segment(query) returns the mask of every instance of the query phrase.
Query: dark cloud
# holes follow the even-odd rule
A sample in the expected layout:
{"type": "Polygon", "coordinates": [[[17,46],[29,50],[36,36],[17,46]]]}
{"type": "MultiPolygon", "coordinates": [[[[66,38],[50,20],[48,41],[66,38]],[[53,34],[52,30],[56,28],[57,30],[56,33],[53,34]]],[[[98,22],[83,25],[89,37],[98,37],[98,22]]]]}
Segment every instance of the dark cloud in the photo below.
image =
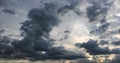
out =
{"type": "Polygon", "coordinates": [[[120,34],[120,29],[118,31],[120,34]]]}
{"type": "Polygon", "coordinates": [[[106,32],[110,24],[108,23],[106,23],[102,24],[100,27],[99,25],[97,29],[90,32],[91,33],[102,33],[106,32]]]}
{"type": "MultiPolygon", "coordinates": [[[[26,54],[22,57],[29,57],[30,60],[49,60],[47,59],[56,60],[63,59],[67,59],[71,60],[81,58],[85,58],[85,56],[81,54],[78,54],[74,52],[65,50],[64,47],[49,47],[51,48],[44,47],[43,43],[42,45],[41,43],[42,46],[39,46],[40,48],[43,47],[43,49],[39,49],[39,51],[35,49],[34,48],[34,47],[26,45],[25,46],[21,45],[23,46],[16,45],[15,47],[21,50],[23,52],[19,54],[26,54]]],[[[18,56],[20,55],[16,56],[18,58],[21,56],[18,56]]],[[[28,44],[27,42],[26,44],[28,44]]]]}
{"type": "Polygon", "coordinates": [[[109,9],[109,6],[112,5],[113,2],[111,2],[108,0],[99,0],[101,1],[97,0],[87,0],[93,5],[89,6],[88,5],[87,11],[87,15],[89,19],[90,22],[98,21],[103,22],[107,21],[106,20],[106,16],[109,9]],[[98,17],[101,15],[103,17],[98,17]]]}
{"type": "Polygon", "coordinates": [[[77,43],[74,45],[80,48],[84,48],[88,51],[85,51],[91,54],[91,55],[95,55],[108,54],[120,54],[120,48],[116,48],[109,50],[111,49],[107,48],[112,45],[108,45],[110,44],[106,41],[104,40],[97,42],[99,41],[95,40],[90,39],[90,40],[84,43],[77,43]],[[109,46],[107,47],[102,47],[102,48],[98,46],[104,46],[105,45],[109,46]]]}
{"type": "Polygon", "coordinates": [[[111,43],[115,45],[120,45],[120,39],[119,41],[113,42],[111,43]]]}
{"type": "Polygon", "coordinates": [[[92,54],[93,55],[106,54],[111,54],[111,51],[107,48],[103,48],[99,47],[98,41],[93,40],[89,40],[88,42],[80,44],[76,44],[77,47],[82,47],[86,49],[88,53],[92,54]]]}
{"type": "Polygon", "coordinates": [[[65,50],[63,47],[54,47],[56,48],[51,48],[51,49],[47,51],[47,53],[49,57],[49,59],[72,59],[70,60],[81,58],[85,58],[85,56],[79,53],[79,54],[74,52],[65,50]]]}
{"type": "Polygon", "coordinates": [[[71,31],[68,30],[64,31],[64,33],[71,33],[69,32],[71,31]]]}
{"type": "Polygon", "coordinates": [[[110,51],[114,54],[120,54],[120,48],[115,48],[110,51]]]}
{"type": "Polygon", "coordinates": [[[110,43],[106,40],[100,40],[99,43],[101,45],[108,45],[110,43]]]}
{"type": "MultiPolygon", "coordinates": [[[[0,58],[8,59],[9,58],[15,58],[17,56],[21,56],[19,55],[23,56],[19,53],[21,52],[15,48],[11,43],[16,40],[11,39],[7,36],[4,36],[0,35],[0,58]]],[[[3,31],[1,34],[4,33],[3,31]]],[[[3,30],[5,29],[0,29],[3,30]]],[[[17,40],[16,42],[18,42],[17,40]]]]}
{"type": "Polygon", "coordinates": [[[7,58],[11,57],[12,54],[14,50],[14,47],[10,45],[11,39],[10,39],[6,36],[0,36],[0,58],[7,58]]]}
{"type": "MultiPolygon", "coordinates": [[[[60,22],[60,19],[58,18],[58,14],[63,13],[61,12],[58,13],[58,11],[59,7],[56,5],[58,4],[56,4],[52,2],[53,3],[46,3],[44,4],[44,8],[36,8],[29,11],[28,16],[29,19],[22,23],[22,25],[20,29],[22,31],[21,35],[23,36],[23,39],[19,40],[9,39],[11,38],[6,38],[2,36],[0,36],[0,55],[1,53],[0,57],[3,58],[27,58],[31,60],[44,60],[51,59],[55,60],[64,59],[70,59],[85,58],[85,56],[83,54],[79,53],[80,54],[70,51],[69,51],[60,46],[56,47],[54,45],[54,41],[56,40],[54,40],[50,38],[49,39],[49,34],[54,26],[58,26],[60,22]]],[[[5,12],[3,13],[14,14],[14,11],[7,9],[1,11],[5,12]]],[[[67,33],[68,33],[68,31],[64,32],[67,33]]]]}
{"type": "Polygon", "coordinates": [[[8,9],[5,9],[1,11],[7,14],[14,15],[16,13],[12,10],[8,9]]]}
{"type": "MultiPolygon", "coordinates": [[[[61,59],[70,59],[85,58],[85,56],[81,54],[78,54],[74,52],[70,51],[67,50],[62,47],[56,47],[52,46],[54,45],[54,40],[49,38],[49,34],[53,27],[58,25],[60,21],[58,17],[57,16],[58,13],[57,12],[58,8],[57,7],[54,3],[44,3],[45,7],[41,9],[38,9],[38,8],[30,10],[29,14],[28,12],[28,18],[30,19],[22,23],[22,25],[20,29],[22,30],[22,35],[24,38],[22,40],[13,42],[12,43],[15,49],[20,50],[20,54],[25,54],[22,57],[29,57],[31,60],[35,59],[39,60],[54,59],[54,60],[61,59]]],[[[20,57],[22,56],[17,55],[16,57],[20,57]]]]}
{"type": "Polygon", "coordinates": [[[23,27],[22,25],[21,30],[23,30],[26,35],[37,37],[41,37],[42,36],[47,38],[47,37],[49,33],[52,29],[53,26],[58,25],[59,20],[57,16],[56,9],[55,11],[56,7],[55,4],[50,4],[46,3],[45,6],[45,8],[41,9],[33,9],[29,12],[28,17],[32,20],[29,20],[23,23],[23,27]],[[30,30],[31,29],[33,30],[30,30]]]}
{"type": "MultiPolygon", "coordinates": [[[[77,53],[67,50],[63,47],[61,46],[55,47],[54,40],[49,37],[49,34],[52,30],[54,26],[58,26],[60,22],[58,15],[61,14],[61,15],[66,13],[70,11],[74,11],[76,14],[80,15],[81,13],[77,6],[79,4],[78,0],[77,2],[73,2],[69,5],[65,5],[61,7],[58,7],[56,3],[45,3],[43,8],[36,8],[29,11],[28,16],[28,20],[22,23],[22,25],[20,29],[22,32],[23,39],[19,40],[13,40],[6,37],[0,36],[0,57],[3,58],[27,58],[31,60],[45,60],[49,59],[56,60],[63,59],[67,59],[71,60],[81,58],[86,58],[83,54],[79,53],[77,53]]],[[[90,22],[99,21],[101,25],[97,27],[98,28],[90,32],[93,33],[97,33],[95,32],[103,33],[107,30],[110,24],[106,22],[106,16],[108,9],[108,8],[101,7],[97,2],[97,4],[95,3],[93,4],[92,2],[92,6],[88,7],[87,10],[87,17],[88,17],[90,22]]],[[[93,55],[106,54],[113,54],[111,53],[119,54],[120,49],[116,49],[110,50],[106,47],[102,48],[98,46],[101,45],[106,45],[109,43],[105,41],[104,40],[99,43],[95,40],[89,40],[88,42],[84,43],[77,43],[76,46],[81,48],[85,48],[87,51],[85,51],[93,55]]],[[[9,14],[15,14],[15,12],[9,9],[4,9],[3,12],[9,14]]],[[[91,61],[87,59],[86,60],[82,60],[78,62],[80,63],[82,62],[87,63],[96,63],[95,61],[91,61]]],[[[68,34],[71,32],[67,30],[65,32],[64,30],[65,37],[62,39],[64,40],[68,38],[68,34]]],[[[112,44],[120,44],[116,42],[115,42],[112,44]]],[[[0,3],[4,1],[2,0],[0,0],[0,3]]],[[[0,33],[4,31],[2,30],[0,30],[0,33]]],[[[0,4],[0,6],[2,5],[4,4],[0,4]]]]}
{"type": "Polygon", "coordinates": [[[96,22],[96,28],[96,29],[91,31],[90,33],[95,34],[97,35],[102,33],[102,34],[106,32],[110,24],[107,22],[106,17],[107,14],[109,9],[109,5],[113,3],[106,3],[110,1],[103,1],[105,0],[99,1],[94,1],[90,0],[89,2],[93,5],[87,7],[87,17],[89,18],[89,22],[92,22],[90,23],[95,22],[96,22]],[[98,27],[97,25],[98,23],[99,25],[98,27]]]}
{"type": "Polygon", "coordinates": [[[0,6],[3,6],[5,4],[4,0],[0,0],[0,6]]]}
{"type": "Polygon", "coordinates": [[[4,33],[6,31],[4,29],[0,29],[0,34],[4,33]]]}
{"type": "MultiPolygon", "coordinates": [[[[107,8],[103,8],[99,5],[97,5],[93,4],[93,5],[87,8],[87,15],[89,19],[90,22],[93,22],[98,20],[99,19],[104,19],[104,17],[105,17],[108,10],[107,8]],[[102,17],[98,17],[101,15],[102,15],[102,17]]],[[[100,22],[105,22],[103,20],[100,22]]]]}
{"type": "Polygon", "coordinates": [[[77,1],[73,1],[71,4],[63,6],[58,9],[58,13],[60,13],[64,14],[70,11],[74,11],[77,15],[80,15],[81,14],[80,9],[77,8],[78,4],[79,6],[80,0],[77,1]]]}

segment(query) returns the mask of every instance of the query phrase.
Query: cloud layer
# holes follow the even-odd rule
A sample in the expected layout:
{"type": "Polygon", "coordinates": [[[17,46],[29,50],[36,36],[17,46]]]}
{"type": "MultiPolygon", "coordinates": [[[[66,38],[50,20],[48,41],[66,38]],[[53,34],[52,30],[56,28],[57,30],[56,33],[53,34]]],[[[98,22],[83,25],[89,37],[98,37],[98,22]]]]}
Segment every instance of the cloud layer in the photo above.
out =
{"type": "MultiPolygon", "coordinates": [[[[119,34],[120,32],[119,13],[119,0],[114,0],[116,1],[110,0],[68,0],[64,1],[64,0],[59,1],[55,0],[29,0],[23,1],[25,0],[18,1],[14,0],[8,1],[0,0],[0,19],[1,19],[0,23],[2,28],[6,28],[4,30],[0,29],[0,57],[3,58],[22,58],[22,59],[26,58],[32,60],[54,60],[67,59],[72,60],[82,58],[86,58],[83,60],[79,60],[78,63],[82,62],[86,63],[89,62],[93,63],[97,63],[94,58],[97,55],[104,55],[104,58],[100,57],[103,59],[101,60],[105,59],[106,55],[116,54],[120,54],[120,39],[119,41],[120,36],[119,34]],[[11,35],[17,35],[13,40],[11,36],[11,35]],[[18,39],[17,36],[21,36],[18,39]],[[89,58],[93,58],[90,61],[89,58]]],[[[115,59],[110,60],[110,62],[114,62],[118,62],[117,56],[113,58],[115,59]]]]}

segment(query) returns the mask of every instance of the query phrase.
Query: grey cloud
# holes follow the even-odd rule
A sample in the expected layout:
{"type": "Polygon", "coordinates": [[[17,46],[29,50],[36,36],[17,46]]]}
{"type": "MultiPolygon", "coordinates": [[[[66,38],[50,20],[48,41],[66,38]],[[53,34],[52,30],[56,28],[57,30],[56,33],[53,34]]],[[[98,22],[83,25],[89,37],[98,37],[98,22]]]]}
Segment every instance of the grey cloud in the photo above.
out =
{"type": "MultiPolygon", "coordinates": [[[[104,36],[105,34],[106,33],[108,29],[111,24],[108,22],[106,18],[109,11],[107,11],[111,8],[110,7],[113,3],[111,1],[107,0],[102,0],[98,1],[100,0],[96,0],[92,1],[94,0],[89,0],[89,2],[91,5],[92,6],[88,6],[87,9],[87,16],[89,20],[90,23],[92,23],[96,24],[95,28],[96,27],[95,29],[90,31],[90,34],[93,34],[99,36],[99,38],[103,38],[103,34],[104,36]]],[[[106,36],[108,36],[107,34],[106,36]]]]}
{"type": "MultiPolygon", "coordinates": [[[[24,38],[21,40],[13,40],[12,45],[12,46],[7,44],[11,44],[11,40],[5,39],[0,39],[0,51],[1,55],[0,57],[5,57],[6,59],[9,55],[9,57],[20,58],[27,58],[31,60],[45,60],[49,59],[56,60],[63,59],[67,59],[71,60],[81,58],[86,58],[83,54],[77,53],[67,50],[63,47],[54,47],[54,40],[49,37],[49,34],[52,30],[54,26],[58,26],[60,22],[58,15],[60,14],[64,14],[70,11],[74,11],[76,14],[80,15],[81,13],[77,6],[79,4],[78,1],[76,0],[77,2],[74,2],[69,5],[63,5],[63,6],[59,8],[56,3],[45,3],[43,8],[35,8],[29,11],[28,16],[28,20],[22,23],[22,25],[20,29],[22,32],[22,34],[21,34],[24,38]],[[9,41],[6,41],[7,40],[9,41]]],[[[106,19],[106,15],[108,10],[108,8],[103,8],[99,5],[95,3],[91,3],[94,5],[87,8],[87,16],[89,19],[90,23],[97,21],[99,21],[100,24],[101,22],[101,26],[98,26],[97,29],[92,31],[91,33],[97,33],[97,32],[101,34],[107,31],[108,28],[110,24],[108,23],[106,19]],[[98,16],[101,15],[102,15],[102,17],[98,16]]],[[[109,43],[105,41],[100,42],[102,43],[98,43],[98,41],[93,40],[89,40],[88,42],[79,44],[78,42],[76,45],[77,47],[84,48],[88,51],[85,52],[87,52],[94,55],[103,54],[113,54],[111,53],[119,54],[119,49],[114,49],[111,51],[106,47],[107,48],[102,48],[98,46],[101,45],[106,45],[109,43]]],[[[15,12],[11,10],[7,9],[4,9],[3,12],[9,14],[15,14],[15,12]]],[[[86,63],[95,63],[94,61],[86,60],[82,60],[84,61],[80,61],[79,63],[83,62],[86,63]]],[[[70,33],[70,31],[64,31],[65,35],[64,40],[68,38],[70,38],[66,35],[70,33]]],[[[2,1],[4,0],[0,0],[0,4],[2,1]]],[[[31,8],[33,7],[30,4],[31,8]]],[[[115,43],[113,44],[117,44],[119,43],[115,43]]],[[[92,0],[91,0],[92,2],[94,1],[92,0]]],[[[28,3],[27,6],[29,6],[28,3]]],[[[106,0],[101,0],[104,1],[106,0]]],[[[22,0],[21,2],[23,2],[22,0]]],[[[0,5],[1,7],[1,3],[0,5]]],[[[19,9],[19,6],[18,7],[19,9]]]]}
{"type": "MultiPolygon", "coordinates": [[[[92,4],[94,5],[87,8],[87,15],[88,17],[90,22],[93,22],[98,20],[99,19],[103,19],[103,17],[99,17],[99,15],[101,15],[105,17],[106,14],[108,10],[107,8],[103,8],[98,5],[92,4]]],[[[103,22],[103,21],[102,20],[102,22],[103,22]]]]}
{"type": "Polygon", "coordinates": [[[9,45],[11,41],[11,39],[10,39],[6,36],[0,36],[0,55],[1,53],[0,58],[7,58],[11,57],[11,56],[14,51],[14,47],[10,45],[9,45]]]}
{"type": "Polygon", "coordinates": [[[74,59],[85,58],[85,56],[84,55],[79,53],[79,54],[74,52],[65,50],[63,47],[57,47],[53,48],[50,48],[52,49],[48,50],[47,54],[48,54],[50,58],[48,59],[53,59],[51,58],[56,59],[66,59],[73,60],[74,59]]]}
{"type": "Polygon", "coordinates": [[[75,46],[80,48],[84,48],[88,51],[85,51],[91,54],[91,55],[95,55],[108,54],[120,54],[120,48],[115,48],[111,50],[107,47],[102,47],[104,48],[98,47],[101,45],[102,46],[107,45],[108,46],[112,46],[110,45],[109,44],[107,41],[103,40],[98,42],[97,40],[93,40],[91,39],[86,42],[84,43],[79,44],[81,43],[76,43],[75,46]]]}
{"type": "MultiPolygon", "coordinates": [[[[64,47],[50,47],[49,45],[50,48],[44,47],[44,46],[44,44],[40,44],[43,46],[39,46],[40,48],[43,47],[45,48],[41,49],[37,50],[33,48],[35,47],[29,46],[27,44],[27,42],[25,46],[21,45],[22,46],[16,45],[15,47],[21,50],[22,53],[20,54],[26,54],[22,57],[24,58],[25,57],[29,57],[29,60],[49,60],[47,59],[53,60],[66,59],[72,60],[75,59],[81,58],[85,58],[85,56],[81,54],[78,54],[74,52],[65,50],[64,47]],[[42,53],[43,52],[45,53],[42,53]]],[[[21,56],[19,55],[15,57],[19,58],[21,56]]],[[[48,45],[47,43],[46,45],[48,45]]]]}
{"type": "Polygon", "coordinates": [[[111,54],[111,51],[107,48],[103,48],[99,47],[99,45],[97,41],[93,40],[89,40],[88,42],[80,44],[76,44],[77,47],[82,47],[86,49],[88,53],[92,54],[93,55],[108,54],[111,54]]]}
{"type": "Polygon", "coordinates": [[[77,63],[99,63],[93,60],[85,59],[81,59],[80,61],[79,59],[77,63]]]}
{"type": "Polygon", "coordinates": [[[116,45],[120,45],[120,41],[115,41],[117,42],[112,42],[112,44],[116,45]]]}
{"type": "Polygon", "coordinates": [[[110,24],[109,23],[105,23],[103,24],[97,28],[97,29],[90,32],[90,33],[94,33],[92,34],[97,33],[102,33],[106,32],[110,24]]]}
{"type": "Polygon", "coordinates": [[[14,15],[16,13],[12,10],[8,9],[4,9],[1,11],[7,14],[14,15]]]}
{"type": "Polygon", "coordinates": [[[63,6],[58,9],[58,13],[60,13],[64,14],[70,11],[74,11],[76,14],[80,15],[81,13],[79,8],[78,10],[77,6],[80,4],[80,0],[72,2],[71,3],[71,4],[63,6]]]}
{"type": "Polygon", "coordinates": [[[0,29],[0,34],[4,33],[6,31],[4,29],[0,29]]]}
{"type": "MultiPolygon", "coordinates": [[[[32,59],[44,60],[49,59],[70,59],[85,58],[85,56],[81,54],[73,53],[75,52],[69,51],[67,50],[62,47],[56,47],[52,46],[54,45],[54,40],[49,38],[49,34],[53,27],[58,25],[60,21],[58,17],[57,16],[58,13],[57,12],[58,9],[55,3],[46,3],[44,4],[45,6],[46,7],[39,9],[38,8],[30,10],[29,14],[28,12],[28,18],[30,19],[22,23],[22,27],[20,28],[23,32],[22,34],[24,37],[21,41],[15,42],[12,43],[16,49],[20,50],[21,54],[25,54],[26,55],[22,57],[28,57],[32,59]],[[45,53],[42,53],[43,52],[45,53]]],[[[19,58],[19,55],[18,56],[19,58]]]]}
{"type": "MultiPolygon", "coordinates": [[[[53,28],[54,26],[58,26],[60,22],[59,17],[58,19],[58,14],[59,14],[63,13],[61,12],[58,13],[58,9],[60,9],[58,5],[55,3],[51,2],[49,3],[44,3],[44,7],[42,8],[35,8],[30,10],[28,14],[28,20],[26,20],[26,21],[22,23],[22,25],[20,29],[22,31],[21,35],[23,36],[23,39],[19,40],[14,40],[10,39],[7,43],[3,43],[8,39],[0,39],[1,41],[0,45],[1,45],[0,49],[2,56],[1,54],[1,58],[27,58],[31,60],[44,60],[51,59],[55,60],[64,59],[71,59],[69,60],[81,58],[86,58],[83,54],[79,53],[77,53],[64,49],[64,47],[54,47],[54,40],[50,38],[49,39],[49,34],[53,28]],[[8,54],[9,52],[9,56],[8,54]],[[8,45],[9,44],[11,45],[8,45]]],[[[14,11],[9,10],[4,8],[5,9],[1,11],[5,12],[3,13],[14,14],[14,11]]],[[[63,10],[65,9],[61,9],[61,11],[63,10]]],[[[64,33],[68,33],[67,31],[64,33]]],[[[72,7],[72,6],[73,5],[69,6],[72,7]]],[[[67,7],[66,9],[68,9],[67,7]]]]}
{"type": "Polygon", "coordinates": [[[56,13],[54,12],[56,11],[55,8],[56,8],[54,4],[47,4],[46,2],[45,6],[46,4],[46,7],[42,9],[33,9],[29,12],[28,16],[31,20],[32,18],[32,21],[29,20],[29,21],[24,22],[22,28],[21,26],[21,30],[22,30],[27,34],[25,35],[30,35],[28,34],[32,35],[32,34],[36,36],[40,35],[39,36],[45,35],[44,36],[45,38],[46,34],[47,36],[50,31],[51,31],[52,27],[58,24],[59,20],[56,13]],[[29,30],[30,26],[32,28],[30,29],[34,29],[33,30],[29,30]]]}
{"type": "Polygon", "coordinates": [[[4,5],[5,3],[5,1],[4,0],[0,0],[0,7],[4,5]]]}
{"type": "Polygon", "coordinates": [[[120,29],[118,31],[120,34],[120,29]]]}
{"type": "Polygon", "coordinates": [[[120,48],[115,48],[110,51],[114,54],[120,54],[120,48]]]}
{"type": "Polygon", "coordinates": [[[110,43],[106,40],[100,40],[99,43],[101,45],[108,45],[110,43]]]}
{"type": "MultiPolygon", "coordinates": [[[[15,48],[14,47],[11,43],[16,40],[11,39],[7,36],[4,36],[0,35],[0,58],[4,58],[8,59],[9,58],[13,58],[17,56],[18,54],[19,56],[19,50],[18,50],[15,48]]],[[[4,33],[3,31],[1,34],[4,33]]]]}
{"type": "MultiPolygon", "coordinates": [[[[85,58],[85,56],[84,55],[79,53],[80,54],[70,51],[69,51],[65,49],[63,48],[65,47],[54,47],[54,40],[49,38],[49,34],[54,26],[58,26],[60,22],[59,18],[58,17],[58,8],[59,8],[56,3],[50,2],[52,3],[44,3],[44,8],[35,8],[30,10],[28,14],[28,17],[29,19],[22,23],[22,25],[20,29],[22,31],[21,35],[23,36],[23,39],[19,40],[15,40],[9,39],[11,40],[5,39],[0,39],[1,43],[0,42],[1,48],[0,46],[0,51],[2,55],[1,54],[1,58],[28,58],[30,60],[44,60],[51,59],[55,60],[64,59],[70,59],[85,58]],[[7,40],[9,41],[6,41],[7,40]],[[11,45],[8,45],[9,44],[11,45]]],[[[8,9],[4,9],[6,10],[1,10],[4,12],[10,14],[14,14],[14,12],[8,9]]]]}
{"type": "Polygon", "coordinates": [[[90,31],[91,34],[94,34],[97,35],[101,37],[102,34],[104,34],[108,30],[108,27],[110,26],[110,23],[107,22],[106,15],[107,15],[109,8],[110,5],[112,5],[112,3],[110,3],[110,1],[107,0],[105,2],[104,0],[98,1],[97,0],[93,1],[91,0],[89,1],[91,3],[91,6],[88,6],[88,8],[87,8],[87,17],[88,17],[90,23],[93,23],[94,22],[96,24],[96,29],[90,31]],[[99,26],[97,26],[99,24],[99,26]],[[109,3],[108,3],[109,2],[109,3]]]}

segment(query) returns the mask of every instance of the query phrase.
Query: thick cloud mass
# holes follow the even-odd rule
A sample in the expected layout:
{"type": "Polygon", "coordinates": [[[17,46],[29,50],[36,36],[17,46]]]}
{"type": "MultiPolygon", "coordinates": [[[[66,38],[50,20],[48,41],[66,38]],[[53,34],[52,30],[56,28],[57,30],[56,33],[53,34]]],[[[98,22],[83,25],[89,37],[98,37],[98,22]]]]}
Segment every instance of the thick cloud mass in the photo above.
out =
{"type": "Polygon", "coordinates": [[[85,48],[87,51],[89,53],[93,55],[106,54],[111,54],[110,50],[107,48],[100,48],[97,41],[91,40],[88,41],[88,42],[81,44],[76,44],[76,46],[85,48]]]}
{"type": "MultiPolygon", "coordinates": [[[[86,52],[90,53],[92,55],[96,55],[109,54],[120,54],[120,48],[109,49],[109,47],[108,49],[109,45],[108,42],[103,44],[100,43],[100,41],[98,42],[97,40],[93,40],[91,39],[86,42],[81,44],[79,43],[77,43],[74,45],[80,48],[85,48],[86,50],[86,52]],[[103,46],[103,45],[107,45],[107,47],[100,47],[101,45],[103,46]]],[[[106,42],[104,41],[102,40],[102,42],[106,42]]]]}
{"type": "Polygon", "coordinates": [[[115,41],[117,42],[112,42],[112,44],[116,45],[120,45],[120,41],[115,41]]]}
{"type": "Polygon", "coordinates": [[[39,59],[43,60],[48,59],[70,59],[85,58],[84,55],[80,54],[76,54],[75,52],[65,50],[63,47],[55,47],[53,46],[54,42],[54,40],[49,38],[49,34],[53,27],[57,25],[58,25],[58,24],[60,21],[57,16],[57,6],[53,3],[45,3],[45,7],[41,9],[34,9],[30,10],[30,13],[29,11],[28,16],[29,20],[25,21],[22,26],[21,29],[23,31],[22,35],[24,36],[23,40],[22,40],[18,42],[14,42],[12,43],[15,47],[16,48],[22,52],[20,53],[24,53],[25,55],[25,57],[29,57],[35,59],[39,59]]]}

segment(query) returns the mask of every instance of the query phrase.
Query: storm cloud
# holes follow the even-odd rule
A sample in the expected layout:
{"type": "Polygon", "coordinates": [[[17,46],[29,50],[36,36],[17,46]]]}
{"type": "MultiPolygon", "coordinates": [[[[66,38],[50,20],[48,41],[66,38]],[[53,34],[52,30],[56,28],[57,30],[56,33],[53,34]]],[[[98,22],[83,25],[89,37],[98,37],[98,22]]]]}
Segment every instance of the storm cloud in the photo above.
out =
{"type": "Polygon", "coordinates": [[[78,44],[80,43],[76,44],[76,46],[85,48],[87,51],[85,51],[93,55],[106,54],[111,54],[110,50],[107,48],[103,48],[99,47],[98,42],[99,41],[91,40],[93,39],[89,40],[88,42],[80,44],[78,44]]]}
{"type": "Polygon", "coordinates": [[[111,43],[115,45],[120,45],[120,41],[116,41],[114,42],[111,43]]]}
{"type": "Polygon", "coordinates": [[[60,21],[57,14],[58,14],[57,11],[58,8],[56,7],[58,6],[53,3],[45,3],[45,5],[44,3],[45,7],[41,9],[38,9],[38,8],[30,10],[30,13],[29,11],[28,16],[29,20],[26,20],[26,21],[21,24],[23,24],[20,29],[23,31],[22,36],[24,36],[24,37],[21,41],[17,42],[15,42],[11,43],[15,46],[14,47],[21,51],[21,53],[24,53],[25,55],[25,57],[29,57],[35,59],[39,59],[43,60],[48,59],[70,59],[85,58],[85,56],[81,54],[78,54],[74,52],[65,50],[63,47],[54,47],[54,40],[49,38],[49,34],[53,27],[58,25],[60,21]]]}
{"type": "Polygon", "coordinates": [[[98,42],[98,40],[92,40],[92,39],[89,40],[87,42],[84,43],[76,43],[75,46],[80,48],[85,48],[86,49],[86,52],[90,53],[91,55],[102,55],[102,54],[120,54],[120,48],[113,48],[113,49],[110,49],[108,48],[110,45],[109,45],[109,42],[107,42],[102,40],[102,41],[100,41],[98,42]],[[101,46],[107,45],[107,47],[100,47],[101,46]],[[103,42],[103,43],[102,42],[103,42]],[[102,44],[101,44],[102,43],[102,44]]]}

